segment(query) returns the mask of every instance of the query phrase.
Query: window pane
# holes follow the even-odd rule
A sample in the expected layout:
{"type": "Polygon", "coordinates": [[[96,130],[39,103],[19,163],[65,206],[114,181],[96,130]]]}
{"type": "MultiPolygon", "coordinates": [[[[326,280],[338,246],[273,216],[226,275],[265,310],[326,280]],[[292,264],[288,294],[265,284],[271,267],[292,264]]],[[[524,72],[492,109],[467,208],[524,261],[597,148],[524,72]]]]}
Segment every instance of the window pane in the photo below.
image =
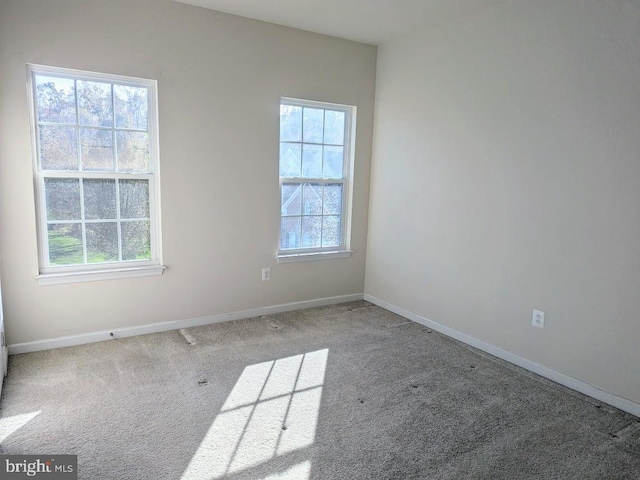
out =
{"type": "Polygon", "coordinates": [[[287,141],[300,142],[302,139],[302,108],[288,105],[280,105],[280,141],[287,141]]]}
{"type": "Polygon", "coordinates": [[[340,216],[323,216],[322,237],[322,247],[335,246],[339,246],[340,242],[340,233],[341,227],[340,216]]]}
{"type": "Polygon", "coordinates": [[[323,142],[324,109],[306,108],[303,109],[303,142],[319,143],[323,142]]]}
{"type": "Polygon", "coordinates": [[[147,260],[151,258],[150,243],[150,225],[148,221],[138,221],[134,222],[121,222],[122,242],[122,260],[147,260]]]}
{"type": "Polygon", "coordinates": [[[283,184],[282,188],[281,211],[281,215],[300,215],[301,213],[302,184],[283,184]]]}
{"type": "Polygon", "coordinates": [[[126,219],[131,218],[149,218],[149,187],[148,180],[120,180],[119,184],[120,198],[120,217],[126,219]]]}
{"type": "Polygon", "coordinates": [[[79,179],[51,178],[45,178],[46,213],[48,221],[57,220],[80,220],[81,216],[79,179]]]}
{"type": "Polygon", "coordinates": [[[345,112],[326,110],[325,115],[324,142],[325,144],[344,145],[345,112]]]}
{"type": "Polygon", "coordinates": [[[40,125],[39,129],[40,145],[40,161],[42,170],[76,170],[78,166],[77,137],[77,130],[75,127],[63,126],[40,125]]]}
{"type": "Polygon", "coordinates": [[[280,143],[280,177],[299,177],[301,173],[301,144],[280,143]]]}
{"type": "Polygon", "coordinates": [[[280,250],[333,248],[344,247],[343,228],[343,213],[347,188],[346,182],[349,177],[349,164],[345,158],[347,151],[348,131],[350,108],[333,107],[329,104],[311,103],[307,107],[302,100],[300,106],[281,104],[280,117],[280,148],[279,169],[281,181],[281,240],[280,250]],[[303,184],[297,182],[304,178],[303,184]]]}
{"type": "Polygon", "coordinates": [[[343,162],[344,154],[343,147],[329,146],[324,146],[323,177],[326,178],[343,178],[343,162]]]}
{"type": "Polygon", "coordinates": [[[83,188],[85,208],[85,218],[90,220],[101,219],[116,219],[116,187],[115,180],[105,179],[85,179],[83,182],[83,188]]]}
{"type": "Polygon", "coordinates": [[[49,259],[52,266],[80,264],[84,263],[83,258],[82,233],[82,228],[80,224],[49,224],[48,229],[49,259]]]}
{"type": "Polygon", "coordinates": [[[302,164],[302,177],[322,177],[322,145],[307,145],[303,145],[302,164]]]}
{"type": "Polygon", "coordinates": [[[90,171],[113,171],[115,167],[114,157],[113,134],[112,130],[85,128],[81,128],[81,145],[83,169],[90,171]]]}
{"type": "Polygon", "coordinates": [[[322,215],[322,185],[315,183],[305,183],[302,196],[302,213],[305,215],[322,215]]]}
{"type": "Polygon", "coordinates": [[[86,223],[87,256],[87,263],[98,263],[118,261],[118,238],[117,225],[114,221],[110,223],[86,223]]]}
{"type": "MultiPolygon", "coordinates": [[[[45,249],[40,264],[41,271],[46,272],[46,268],[73,265],[78,267],[74,271],[84,271],[80,267],[90,264],[151,259],[151,244],[159,235],[151,218],[153,190],[151,175],[157,168],[155,119],[156,105],[155,83],[142,79],[123,77],[115,83],[112,77],[69,70],[65,71],[43,67],[29,67],[33,82],[32,129],[35,133],[37,189],[36,193],[38,220],[44,230],[39,232],[38,245],[45,249]]],[[[298,108],[300,139],[302,135],[302,108],[298,108]]],[[[298,172],[302,161],[301,148],[298,142],[298,172]]]]}
{"type": "Polygon", "coordinates": [[[116,127],[121,128],[127,128],[143,130],[147,130],[148,120],[148,108],[147,89],[143,87],[137,87],[121,85],[114,85],[116,127]]]}
{"type": "Polygon", "coordinates": [[[281,250],[289,249],[300,248],[300,239],[301,217],[281,217],[281,250]]]}
{"type": "Polygon", "coordinates": [[[111,84],[105,83],[77,80],[78,97],[79,121],[80,125],[113,127],[113,106],[111,90],[111,84]]]}
{"type": "Polygon", "coordinates": [[[322,216],[312,216],[310,217],[306,216],[302,218],[302,237],[301,248],[317,248],[321,246],[322,216]]]}
{"type": "Polygon", "coordinates": [[[118,171],[130,173],[135,172],[149,172],[149,147],[148,134],[143,132],[139,132],[117,131],[117,149],[118,171]]]}
{"type": "Polygon", "coordinates": [[[40,75],[35,75],[36,91],[37,114],[38,122],[67,123],[76,124],[76,119],[75,88],[73,79],[59,78],[40,75]]]}
{"type": "Polygon", "coordinates": [[[323,214],[327,215],[336,214],[341,214],[342,210],[342,192],[343,186],[340,184],[329,184],[324,186],[324,191],[323,214]]]}

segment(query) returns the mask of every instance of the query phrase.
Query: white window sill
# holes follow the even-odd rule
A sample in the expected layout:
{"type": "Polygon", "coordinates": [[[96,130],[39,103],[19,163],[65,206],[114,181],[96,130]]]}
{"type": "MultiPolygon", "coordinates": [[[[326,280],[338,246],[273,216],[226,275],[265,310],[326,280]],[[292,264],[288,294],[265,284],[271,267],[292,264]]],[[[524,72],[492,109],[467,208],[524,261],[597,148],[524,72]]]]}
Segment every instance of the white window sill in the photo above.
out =
{"type": "Polygon", "coordinates": [[[135,277],[150,276],[161,275],[167,266],[159,265],[152,265],[146,266],[122,268],[116,268],[100,270],[86,271],[79,271],[59,273],[48,273],[37,275],[36,277],[40,285],[48,285],[74,283],[106,280],[135,277]]]}
{"type": "Polygon", "coordinates": [[[314,252],[310,253],[286,254],[280,254],[276,256],[277,263],[287,263],[333,259],[346,258],[350,257],[353,252],[352,250],[343,250],[339,251],[314,252]]]}

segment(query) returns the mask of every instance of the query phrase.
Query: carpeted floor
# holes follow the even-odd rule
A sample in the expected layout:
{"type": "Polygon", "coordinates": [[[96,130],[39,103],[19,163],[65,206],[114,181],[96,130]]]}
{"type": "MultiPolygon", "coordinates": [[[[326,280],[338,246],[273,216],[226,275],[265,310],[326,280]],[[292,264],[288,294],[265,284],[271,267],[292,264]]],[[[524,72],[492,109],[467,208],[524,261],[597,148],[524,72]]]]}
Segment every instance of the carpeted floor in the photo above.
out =
{"type": "Polygon", "coordinates": [[[207,478],[378,479],[569,479],[640,478],[640,420],[498,360],[366,302],[363,301],[11,357],[8,375],[0,401],[1,454],[78,454],[80,479],[203,479],[207,478]]]}

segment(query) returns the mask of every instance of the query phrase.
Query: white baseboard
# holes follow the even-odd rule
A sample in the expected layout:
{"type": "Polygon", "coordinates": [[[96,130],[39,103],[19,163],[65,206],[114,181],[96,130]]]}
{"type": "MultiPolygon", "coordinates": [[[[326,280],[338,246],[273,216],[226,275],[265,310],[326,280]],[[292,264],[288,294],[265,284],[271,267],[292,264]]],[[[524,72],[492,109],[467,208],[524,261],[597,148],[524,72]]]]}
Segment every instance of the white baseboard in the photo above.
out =
{"type": "Polygon", "coordinates": [[[588,396],[636,416],[640,417],[640,404],[619,396],[609,393],[587,383],[509,352],[448,327],[367,294],[365,294],[364,299],[374,304],[408,319],[425,326],[506,361],[588,396]]]}
{"type": "Polygon", "coordinates": [[[364,294],[351,294],[283,304],[263,307],[227,313],[217,314],[181,320],[107,330],[83,334],[9,345],[9,354],[12,355],[97,342],[146,334],[173,330],[242,319],[277,313],[348,302],[362,300],[364,294]]]}

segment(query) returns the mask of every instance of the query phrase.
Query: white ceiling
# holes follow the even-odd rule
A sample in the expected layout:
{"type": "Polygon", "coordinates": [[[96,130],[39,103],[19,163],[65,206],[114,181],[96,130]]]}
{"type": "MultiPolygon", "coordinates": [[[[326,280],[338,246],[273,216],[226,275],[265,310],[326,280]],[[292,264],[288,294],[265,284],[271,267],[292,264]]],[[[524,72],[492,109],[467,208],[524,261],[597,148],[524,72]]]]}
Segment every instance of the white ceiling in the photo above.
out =
{"type": "Polygon", "coordinates": [[[295,28],[376,45],[411,32],[421,27],[431,26],[497,3],[502,0],[175,0],[180,2],[295,28]]]}

